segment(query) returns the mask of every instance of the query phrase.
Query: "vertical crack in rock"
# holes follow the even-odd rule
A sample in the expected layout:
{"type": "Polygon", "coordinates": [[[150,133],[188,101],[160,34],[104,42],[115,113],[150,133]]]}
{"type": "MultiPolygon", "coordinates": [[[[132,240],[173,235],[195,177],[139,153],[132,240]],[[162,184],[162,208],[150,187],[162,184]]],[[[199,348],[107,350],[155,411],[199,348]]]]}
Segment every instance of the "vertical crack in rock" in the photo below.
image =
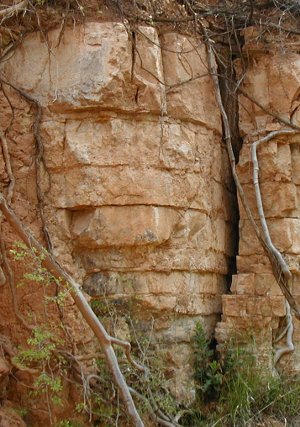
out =
{"type": "MultiPolygon", "coordinates": [[[[236,58],[235,55],[227,53],[226,64],[219,63],[218,66],[221,95],[224,107],[228,118],[231,134],[232,145],[236,162],[238,165],[239,156],[242,145],[242,139],[239,130],[239,107],[238,96],[236,92],[237,83],[236,74],[233,63],[236,58]]],[[[234,196],[232,200],[231,220],[234,225],[232,231],[231,237],[233,244],[233,254],[231,258],[228,275],[229,288],[230,290],[233,275],[237,273],[236,258],[238,254],[239,240],[239,209],[236,185],[232,177],[230,184],[230,189],[234,196]]]]}
{"type": "MultiPolygon", "coordinates": [[[[131,31],[131,53],[132,57],[131,72],[131,81],[133,84],[134,79],[134,75],[136,60],[136,33],[135,31],[131,31]]],[[[134,97],[137,98],[137,95],[134,97]]],[[[137,99],[136,99],[136,103],[137,103],[137,99]]],[[[137,90],[138,92],[138,87],[137,90]]]]}
{"type": "MultiPolygon", "coordinates": [[[[224,108],[227,115],[231,134],[231,141],[236,163],[238,165],[239,157],[243,142],[240,135],[239,124],[239,103],[237,91],[237,83],[236,73],[234,65],[234,61],[237,57],[237,52],[241,53],[241,45],[238,50],[236,44],[240,42],[235,39],[235,49],[231,46],[230,51],[223,51],[222,61],[217,63],[218,69],[220,90],[224,108]]],[[[233,177],[231,177],[230,188],[233,195],[231,208],[232,232],[230,238],[232,239],[233,253],[230,261],[228,275],[228,283],[227,294],[233,291],[233,279],[237,272],[237,258],[239,251],[239,223],[240,217],[237,190],[233,177]]],[[[226,343],[230,337],[228,334],[227,326],[224,322],[224,311],[222,317],[222,321],[217,324],[215,334],[219,349],[222,350],[222,344],[226,343]]],[[[223,134],[224,136],[224,127],[223,134]]]]}

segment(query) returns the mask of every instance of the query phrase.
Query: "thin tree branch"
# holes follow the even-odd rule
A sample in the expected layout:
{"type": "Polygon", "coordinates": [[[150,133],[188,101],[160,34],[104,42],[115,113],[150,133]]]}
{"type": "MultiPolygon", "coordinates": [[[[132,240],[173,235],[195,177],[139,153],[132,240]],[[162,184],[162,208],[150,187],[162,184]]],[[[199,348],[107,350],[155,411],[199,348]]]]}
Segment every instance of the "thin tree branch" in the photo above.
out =
{"type": "Polygon", "coordinates": [[[256,200],[263,235],[264,247],[272,266],[273,272],[278,284],[290,306],[295,313],[296,317],[300,320],[300,308],[296,302],[290,290],[289,283],[292,275],[288,266],[281,254],[272,242],[265,217],[259,183],[259,169],[257,157],[257,147],[261,144],[268,141],[277,136],[294,134],[298,132],[293,129],[281,129],[283,130],[274,131],[256,141],[252,144],[251,151],[253,166],[253,182],[255,190],[256,200]]]}
{"type": "Polygon", "coordinates": [[[282,117],[266,108],[254,98],[250,95],[245,92],[244,90],[239,87],[238,86],[238,91],[246,98],[256,105],[263,111],[276,119],[281,123],[293,129],[300,130],[300,127],[294,124],[290,121],[282,117]]]}
{"type": "Polygon", "coordinates": [[[24,0],[16,4],[6,8],[2,10],[0,10],[0,18],[2,18],[2,21],[11,17],[15,14],[16,14],[26,9],[29,2],[28,0],[24,0]]]}
{"type": "Polygon", "coordinates": [[[3,155],[7,172],[9,180],[8,190],[7,199],[8,203],[11,204],[14,190],[15,182],[15,178],[12,169],[10,159],[10,155],[9,153],[7,140],[5,134],[1,128],[0,129],[0,139],[2,143],[2,147],[3,155]]]}
{"type": "Polygon", "coordinates": [[[166,427],[180,427],[182,426],[175,421],[169,421],[156,414],[155,411],[147,398],[140,393],[138,392],[134,389],[130,387],[129,389],[130,389],[131,394],[135,396],[146,404],[150,413],[150,415],[154,422],[157,422],[159,426],[166,427]]]}
{"type": "Polygon", "coordinates": [[[274,358],[274,366],[276,366],[279,361],[282,357],[283,355],[288,354],[294,351],[295,348],[293,342],[293,333],[294,329],[292,316],[291,313],[291,308],[288,302],[286,300],[286,312],[287,328],[286,326],[283,336],[282,333],[280,337],[278,340],[282,339],[285,334],[286,336],[286,346],[280,347],[276,352],[274,358]]]}

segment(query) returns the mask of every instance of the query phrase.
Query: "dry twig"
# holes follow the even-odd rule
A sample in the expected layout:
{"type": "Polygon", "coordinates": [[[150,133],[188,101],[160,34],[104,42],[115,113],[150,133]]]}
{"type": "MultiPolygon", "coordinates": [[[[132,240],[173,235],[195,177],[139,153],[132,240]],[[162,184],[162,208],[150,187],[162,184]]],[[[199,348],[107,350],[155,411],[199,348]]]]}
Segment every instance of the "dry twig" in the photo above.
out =
{"type": "Polygon", "coordinates": [[[281,347],[277,349],[274,358],[274,365],[275,367],[283,355],[288,354],[294,351],[295,348],[293,342],[293,333],[294,329],[292,316],[291,313],[291,309],[289,304],[286,300],[286,317],[287,325],[283,332],[276,340],[277,341],[281,340],[286,334],[286,346],[281,347]]]}
{"type": "Polygon", "coordinates": [[[8,190],[7,199],[8,203],[11,204],[14,190],[15,182],[15,178],[12,169],[10,159],[10,155],[9,153],[7,140],[5,134],[0,127],[0,138],[2,143],[2,147],[3,155],[7,172],[9,180],[8,190]]]}
{"type": "Polygon", "coordinates": [[[36,183],[36,187],[38,203],[38,208],[42,224],[42,228],[47,248],[50,252],[52,249],[52,245],[51,241],[47,227],[44,212],[44,204],[43,193],[41,188],[42,172],[42,165],[44,165],[44,148],[42,139],[40,133],[40,127],[42,115],[42,108],[39,102],[35,98],[28,94],[23,90],[17,87],[11,83],[1,78],[0,79],[0,83],[7,85],[13,89],[28,103],[34,106],[35,110],[35,117],[33,127],[33,131],[35,142],[36,149],[35,162],[36,183]]]}
{"type": "Polygon", "coordinates": [[[3,23],[3,20],[7,19],[20,12],[26,10],[27,7],[29,2],[28,0],[24,0],[18,3],[1,10],[0,11],[0,18],[2,18],[1,22],[2,21],[3,23]]]}

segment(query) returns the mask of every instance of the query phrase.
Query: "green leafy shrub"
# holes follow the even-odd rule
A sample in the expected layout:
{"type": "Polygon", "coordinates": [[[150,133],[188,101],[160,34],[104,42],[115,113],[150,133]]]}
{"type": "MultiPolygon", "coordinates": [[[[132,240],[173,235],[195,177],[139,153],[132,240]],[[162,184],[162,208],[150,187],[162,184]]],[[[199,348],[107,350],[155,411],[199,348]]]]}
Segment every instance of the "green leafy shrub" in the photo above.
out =
{"type": "Polygon", "coordinates": [[[231,339],[223,350],[222,360],[214,348],[211,340],[207,338],[202,326],[197,322],[193,341],[194,353],[195,380],[197,389],[197,399],[192,409],[180,421],[185,426],[203,426],[253,427],[263,420],[266,415],[294,426],[299,425],[300,403],[299,395],[300,389],[300,378],[287,378],[273,377],[264,373],[255,360],[253,351],[249,352],[246,348],[240,348],[235,339],[231,339]]]}
{"type": "Polygon", "coordinates": [[[216,355],[215,349],[212,346],[211,341],[207,339],[204,329],[200,322],[196,322],[196,326],[195,335],[192,342],[194,354],[194,377],[198,393],[198,398],[204,403],[210,401],[219,397],[223,380],[224,373],[221,364],[216,355]]]}

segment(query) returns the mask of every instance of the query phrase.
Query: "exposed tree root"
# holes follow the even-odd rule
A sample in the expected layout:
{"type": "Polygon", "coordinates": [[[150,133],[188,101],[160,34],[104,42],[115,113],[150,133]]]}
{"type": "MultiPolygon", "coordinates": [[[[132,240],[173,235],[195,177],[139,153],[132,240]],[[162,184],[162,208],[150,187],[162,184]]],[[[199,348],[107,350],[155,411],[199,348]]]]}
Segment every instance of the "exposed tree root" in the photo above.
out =
{"type": "Polygon", "coordinates": [[[19,371],[26,372],[32,375],[38,375],[39,371],[36,369],[30,368],[25,366],[21,366],[16,362],[15,357],[16,356],[18,352],[9,339],[5,336],[1,334],[0,335],[0,347],[2,355],[8,358],[10,365],[19,371]]]}
{"type": "Polygon", "coordinates": [[[0,137],[2,144],[2,148],[6,169],[8,175],[9,181],[7,199],[8,203],[11,204],[15,185],[15,178],[12,169],[10,159],[10,155],[9,153],[7,140],[5,134],[1,128],[0,129],[0,137]]]}
{"type": "Polygon", "coordinates": [[[291,129],[283,129],[277,131],[271,132],[266,136],[254,142],[251,147],[252,160],[253,164],[253,181],[255,190],[256,200],[259,216],[264,237],[270,251],[276,260],[284,275],[278,283],[286,299],[286,317],[287,325],[282,334],[278,337],[276,341],[280,341],[286,334],[286,346],[277,349],[274,359],[274,365],[276,365],[283,355],[287,354],[294,351],[294,345],[292,340],[293,336],[293,322],[291,312],[291,305],[294,311],[299,310],[294,298],[291,293],[289,287],[289,279],[292,275],[288,266],[281,254],[272,242],[264,212],[261,193],[259,183],[259,168],[257,156],[257,149],[259,145],[281,135],[295,134],[298,131],[291,129]]]}
{"type": "Polygon", "coordinates": [[[130,344],[113,338],[107,332],[100,321],[94,313],[81,291],[77,282],[61,267],[53,256],[48,252],[45,249],[22,224],[12,209],[8,206],[4,197],[0,192],[0,209],[7,220],[14,230],[29,248],[35,248],[38,254],[43,256],[43,266],[48,269],[55,278],[59,280],[63,279],[68,287],[71,295],[77,307],[85,320],[96,336],[104,354],[108,366],[114,381],[117,386],[128,413],[132,420],[134,426],[139,427],[145,427],[137,411],[130,392],[119,366],[112,344],[117,344],[121,346],[125,349],[127,355],[130,344]]]}
{"type": "MultiPolygon", "coordinates": [[[[281,338],[286,334],[286,346],[279,348],[276,352],[274,359],[274,365],[276,365],[283,355],[287,354],[294,351],[294,345],[292,340],[293,334],[293,325],[291,313],[291,307],[297,319],[300,320],[300,309],[291,292],[289,284],[292,275],[288,266],[281,254],[272,242],[269,232],[264,213],[258,178],[258,172],[259,170],[256,151],[257,147],[262,143],[270,140],[275,137],[281,135],[294,134],[298,131],[294,129],[284,129],[272,132],[252,144],[253,176],[257,205],[262,229],[262,233],[258,227],[247,202],[244,192],[236,172],[236,164],[232,144],[230,127],[227,115],[222,100],[219,82],[217,75],[217,66],[213,49],[205,28],[204,29],[208,53],[208,61],[209,67],[214,84],[217,102],[221,113],[225,134],[226,144],[232,172],[239,196],[247,215],[264,250],[270,261],[275,278],[286,299],[286,312],[287,326],[284,334],[281,338]]],[[[290,123],[286,123],[290,126],[293,127],[290,123]]]]}
{"type": "Polygon", "coordinates": [[[267,114],[275,118],[278,122],[290,127],[290,128],[298,130],[300,130],[299,126],[298,126],[294,124],[290,121],[282,117],[266,108],[254,98],[239,87],[238,90],[245,98],[249,99],[252,103],[256,105],[263,111],[267,114]]]}
{"type": "Polygon", "coordinates": [[[262,240],[262,236],[250,209],[243,189],[240,183],[236,170],[236,163],[232,143],[232,139],[230,127],[228,117],[223,104],[220,87],[218,76],[217,63],[216,64],[215,54],[212,46],[212,42],[209,38],[206,29],[204,28],[205,37],[208,54],[208,63],[211,76],[214,84],[217,103],[220,111],[224,128],[226,145],[230,163],[232,173],[238,192],[240,198],[247,215],[247,216],[251,222],[260,241],[262,240]]]}
{"type": "Polygon", "coordinates": [[[12,17],[13,15],[17,14],[22,11],[25,11],[29,3],[29,0],[23,0],[18,3],[4,9],[0,10],[0,14],[1,22],[2,22],[6,19],[8,19],[12,17]]]}
{"type": "Polygon", "coordinates": [[[257,206],[264,240],[267,250],[267,254],[271,262],[275,276],[279,286],[290,306],[293,310],[297,318],[300,319],[300,309],[291,292],[289,284],[292,275],[286,262],[279,251],[274,245],[271,239],[264,212],[261,193],[259,183],[259,169],[257,157],[257,147],[261,144],[281,135],[295,134],[298,131],[291,129],[283,129],[277,131],[271,132],[264,137],[256,141],[252,145],[251,150],[253,165],[253,182],[255,191],[257,206]]]}
{"type": "MultiPolygon", "coordinates": [[[[34,98],[23,90],[17,87],[11,83],[1,78],[0,79],[0,83],[7,85],[13,89],[28,103],[34,106],[35,110],[35,117],[33,127],[33,131],[35,142],[36,149],[35,160],[36,186],[37,195],[38,203],[38,208],[42,225],[43,234],[45,239],[46,243],[47,250],[52,251],[52,245],[51,241],[47,227],[44,212],[44,206],[43,193],[41,189],[42,169],[43,165],[46,171],[46,168],[44,162],[44,148],[42,139],[40,133],[40,126],[42,115],[42,108],[39,102],[34,98]]],[[[10,203],[8,199],[9,205],[10,203]]]]}
{"type": "MultiPolygon", "coordinates": [[[[5,243],[2,237],[2,227],[0,224],[0,240],[1,262],[6,272],[5,278],[6,277],[10,287],[12,299],[13,307],[15,315],[21,322],[26,329],[32,330],[34,328],[26,320],[22,315],[19,310],[17,293],[16,290],[14,274],[9,261],[6,254],[6,248],[5,243]]],[[[5,134],[0,127],[0,137],[2,144],[2,150],[6,168],[9,179],[7,198],[8,203],[11,204],[14,192],[15,182],[15,178],[12,170],[7,140],[5,134]]]]}
{"type": "Polygon", "coordinates": [[[141,400],[146,404],[149,411],[151,417],[154,422],[158,423],[158,425],[165,427],[180,427],[182,426],[175,421],[176,420],[171,420],[170,418],[166,416],[160,411],[156,408],[153,407],[148,399],[134,389],[130,387],[130,391],[132,395],[136,396],[139,400],[141,400]]]}
{"type": "Polygon", "coordinates": [[[29,98],[27,94],[26,100],[35,105],[36,111],[35,119],[33,129],[36,146],[35,164],[36,180],[36,187],[38,203],[38,207],[41,220],[44,237],[45,237],[47,250],[52,251],[52,244],[49,233],[47,228],[46,221],[44,213],[44,202],[43,193],[41,188],[42,172],[42,167],[46,168],[44,160],[44,148],[42,139],[40,133],[40,126],[42,115],[42,108],[39,102],[30,96],[29,98]]]}
{"type": "Polygon", "coordinates": [[[288,354],[294,351],[295,348],[293,342],[293,333],[294,329],[292,316],[291,313],[291,309],[289,304],[286,300],[286,318],[287,324],[283,332],[275,339],[274,343],[278,342],[279,341],[285,336],[286,336],[286,346],[281,347],[277,349],[274,358],[274,366],[276,367],[277,364],[282,357],[283,355],[288,354]]]}

